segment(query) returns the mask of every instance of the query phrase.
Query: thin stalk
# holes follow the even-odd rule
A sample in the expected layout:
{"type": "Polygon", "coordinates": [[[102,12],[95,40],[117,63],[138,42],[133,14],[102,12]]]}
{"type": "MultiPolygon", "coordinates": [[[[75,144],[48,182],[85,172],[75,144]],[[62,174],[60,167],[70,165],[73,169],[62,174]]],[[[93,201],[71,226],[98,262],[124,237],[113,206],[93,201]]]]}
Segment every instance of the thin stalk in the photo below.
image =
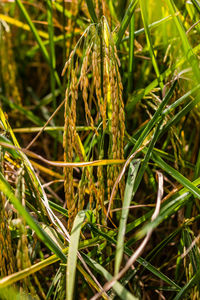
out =
{"type": "Polygon", "coordinates": [[[135,21],[134,14],[131,19],[131,21],[129,27],[129,38],[130,36],[129,43],[129,61],[128,78],[128,92],[131,93],[133,92],[133,78],[134,60],[134,37],[135,21]]]}

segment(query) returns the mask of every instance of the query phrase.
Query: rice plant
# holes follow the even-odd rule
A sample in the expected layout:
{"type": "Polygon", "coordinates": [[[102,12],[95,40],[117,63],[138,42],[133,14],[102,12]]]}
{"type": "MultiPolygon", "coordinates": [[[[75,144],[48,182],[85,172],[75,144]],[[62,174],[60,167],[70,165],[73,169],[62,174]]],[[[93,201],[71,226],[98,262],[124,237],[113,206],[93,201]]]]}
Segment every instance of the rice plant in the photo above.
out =
{"type": "Polygon", "coordinates": [[[200,170],[199,131],[200,72],[199,65],[200,2],[196,0],[187,1],[162,0],[145,0],[115,1],[105,0],[39,1],[5,0],[0,3],[0,222],[0,299],[166,299],[200,299],[199,279],[200,273],[199,229],[200,170]]]}

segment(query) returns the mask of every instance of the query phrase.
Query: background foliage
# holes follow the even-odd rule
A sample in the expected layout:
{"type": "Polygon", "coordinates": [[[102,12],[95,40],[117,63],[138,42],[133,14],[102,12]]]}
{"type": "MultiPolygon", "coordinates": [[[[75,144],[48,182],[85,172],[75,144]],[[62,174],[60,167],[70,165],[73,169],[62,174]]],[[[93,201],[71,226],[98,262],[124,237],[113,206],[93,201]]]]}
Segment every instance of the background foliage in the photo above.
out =
{"type": "Polygon", "coordinates": [[[0,294],[2,299],[96,299],[199,299],[200,254],[199,249],[199,221],[200,177],[199,124],[200,79],[199,60],[200,1],[149,0],[117,1],[104,0],[40,1],[2,0],[0,4],[0,230],[0,294]]]}

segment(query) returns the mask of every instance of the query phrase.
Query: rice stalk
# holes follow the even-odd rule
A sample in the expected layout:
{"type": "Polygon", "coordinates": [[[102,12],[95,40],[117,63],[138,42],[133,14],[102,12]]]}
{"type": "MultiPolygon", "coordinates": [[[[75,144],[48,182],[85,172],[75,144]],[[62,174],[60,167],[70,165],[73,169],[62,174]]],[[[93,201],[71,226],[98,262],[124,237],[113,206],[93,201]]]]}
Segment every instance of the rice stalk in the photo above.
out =
{"type": "MultiPolygon", "coordinates": [[[[82,159],[79,153],[75,137],[77,136],[76,129],[76,113],[79,90],[81,92],[85,110],[85,118],[87,125],[93,129],[98,137],[99,134],[94,127],[102,121],[101,142],[101,146],[98,159],[102,159],[106,156],[110,159],[124,159],[123,147],[125,127],[124,106],[122,96],[123,88],[119,71],[120,64],[113,38],[105,18],[103,17],[99,23],[89,27],[84,36],[77,45],[83,44],[83,51],[84,55],[81,62],[75,55],[76,47],[72,52],[63,70],[63,75],[67,70],[69,83],[66,90],[65,111],[65,122],[64,141],[65,161],[72,161],[75,153],[82,159]],[[94,87],[95,95],[97,99],[98,107],[95,120],[91,113],[90,93],[90,86],[94,87]],[[105,133],[109,133],[108,148],[108,152],[104,154],[104,144],[107,138],[105,133]]],[[[77,205],[79,210],[83,209],[85,202],[85,188],[87,184],[90,191],[90,195],[89,203],[96,201],[96,206],[97,218],[99,219],[98,212],[101,207],[102,213],[101,222],[105,220],[105,213],[104,202],[111,196],[111,189],[121,169],[119,166],[106,166],[108,167],[99,166],[97,169],[97,182],[93,184],[93,180],[92,169],[82,170],[82,176],[77,193],[78,197],[74,194],[73,185],[73,172],[68,168],[65,169],[65,186],[66,204],[69,211],[73,211],[73,216],[69,215],[69,224],[71,224],[77,212],[77,205]],[[107,174],[107,182],[105,179],[105,174],[107,174]]],[[[120,184],[121,198],[123,201],[124,185],[123,180],[120,184]]],[[[100,4],[97,0],[96,7],[100,4]]]]}

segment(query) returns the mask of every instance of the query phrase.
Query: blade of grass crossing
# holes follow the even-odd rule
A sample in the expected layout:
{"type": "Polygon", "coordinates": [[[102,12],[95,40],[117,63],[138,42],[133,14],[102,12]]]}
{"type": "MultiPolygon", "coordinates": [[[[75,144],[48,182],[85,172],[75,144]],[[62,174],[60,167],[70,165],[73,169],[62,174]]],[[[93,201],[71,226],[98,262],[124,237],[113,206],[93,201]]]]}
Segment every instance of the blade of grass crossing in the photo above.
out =
{"type": "MultiPolygon", "coordinates": [[[[174,155],[168,153],[155,147],[154,146],[153,152],[154,152],[166,160],[172,162],[174,162],[175,158],[174,155]]],[[[125,133],[129,141],[125,147],[125,157],[127,157],[128,150],[132,143],[135,144],[137,139],[137,133],[132,136],[132,138],[126,131],[125,133]]],[[[186,160],[184,160],[185,167],[189,168],[193,170],[194,170],[194,165],[186,160]]],[[[146,149],[145,147],[142,151],[145,153],[146,149]]],[[[143,130],[145,126],[141,126],[142,130],[141,131],[143,130]]],[[[179,163],[180,165],[180,162],[179,163]]]]}
{"type": "MultiPolygon", "coordinates": [[[[9,100],[5,97],[1,95],[0,94],[0,99],[3,99],[4,102],[10,106],[10,108],[18,111],[28,119],[35,124],[39,126],[42,126],[41,128],[41,130],[44,124],[44,121],[39,117],[36,115],[31,111],[9,100]]],[[[62,142],[62,140],[59,135],[51,130],[51,132],[49,134],[54,138],[58,137],[59,142],[62,142]]]]}
{"type": "Polygon", "coordinates": [[[85,213],[84,211],[80,211],[76,216],[71,233],[69,246],[69,250],[67,262],[67,275],[66,290],[67,300],[72,300],[73,298],[74,291],[75,277],[76,271],[77,257],[79,241],[81,227],[85,218],[85,213]]]}
{"type": "MultiPolygon", "coordinates": [[[[155,150],[152,154],[152,160],[157,164],[166,172],[175,179],[181,184],[188,190],[196,197],[199,199],[200,195],[200,191],[194,183],[193,183],[176,170],[161,159],[161,157],[155,153],[155,150]]],[[[143,152],[146,152],[146,149],[143,149],[143,152]]]]}
{"type": "MultiPolygon", "coordinates": [[[[162,129],[161,134],[161,136],[170,129],[171,126],[176,124],[185,116],[198,104],[199,104],[200,100],[200,95],[198,96],[196,96],[194,100],[190,101],[186,106],[170,119],[162,129]]],[[[162,113],[165,114],[165,111],[168,112],[169,112],[168,109],[166,110],[162,113]]]]}
{"type": "MultiPolygon", "coordinates": [[[[176,180],[190,191],[193,195],[199,199],[200,199],[200,190],[189,180],[179,172],[162,160],[160,156],[155,153],[155,150],[152,154],[152,160],[162,169],[166,172],[176,180]]],[[[135,150],[137,145],[141,143],[140,138],[141,140],[141,136],[140,136],[138,140],[135,143],[135,145],[131,153],[133,153],[135,150]]],[[[147,130],[146,129],[151,121],[152,121],[154,117],[153,117],[146,127],[142,133],[143,134],[140,134],[144,136],[144,134],[143,132],[147,130]]],[[[143,152],[146,152],[146,149],[143,149],[143,152]]]]}
{"type": "MultiPolygon", "coordinates": [[[[144,237],[149,230],[154,229],[165,220],[166,220],[171,216],[173,215],[183,207],[187,204],[191,197],[188,191],[183,194],[179,194],[170,201],[165,205],[161,208],[159,216],[155,219],[152,223],[144,225],[142,229],[138,231],[135,237],[135,240],[139,239],[144,237]]],[[[151,214],[151,216],[153,212],[152,210],[151,214]]]]}
{"type": "MultiPolygon", "coordinates": [[[[137,260],[138,263],[148,270],[162,281],[166,282],[167,283],[171,286],[178,290],[182,289],[181,288],[180,286],[176,284],[176,283],[163,273],[160,271],[159,271],[157,267],[155,267],[146,260],[141,257],[140,256],[137,260]]],[[[130,257],[132,254],[132,250],[130,254],[129,253],[130,257]]]]}
{"type": "MultiPolygon", "coordinates": [[[[26,24],[20,21],[15,18],[13,18],[3,14],[0,14],[0,20],[4,20],[5,21],[9,24],[13,25],[26,31],[30,31],[30,26],[29,26],[26,24]]],[[[48,39],[48,34],[46,32],[39,30],[38,31],[39,36],[43,37],[44,39],[48,39]]],[[[44,41],[47,42],[49,41],[44,41]]]]}
{"type": "Polygon", "coordinates": [[[119,271],[123,255],[124,245],[124,240],[126,228],[126,225],[129,211],[129,207],[132,199],[132,195],[134,184],[139,167],[140,163],[140,160],[136,160],[132,162],[131,161],[128,174],[127,181],[125,189],[124,200],[122,208],[122,212],[120,220],[119,229],[118,233],[116,250],[115,261],[115,274],[116,276],[119,271]]]}
{"type": "Polygon", "coordinates": [[[182,226],[179,227],[173,232],[158,244],[145,258],[147,261],[150,261],[154,259],[161,251],[166,246],[172,241],[173,241],[176,235],[178,235],[178,233],[182,230],[182,226]]]}
{"type": "Polygon", "coordinates": [[[3,112],[0,107],[0,119],[4,128],[10,135],[14,144],[18,149],[15,153],[19,153],[20,157],[20,161],[22,162],[26,169],[28,177],[31,178],[31,184],[34,191],[37,190],[37,193],[34,192],[38,201],[38,203],[42,213],[41,216],[43,216],[44,210],[45,207],[49,207],[49,211],[50,209],[46,195],[38,178],[30,162],[25,154],[20,151],[18,151],[20,148],[20,146],[14,134],[10,125],[3,112]],[[40,195],[40,199],[38,197],[38,191],[40,195]],[[41,201],[39,200],[42,200],[42,204],[41,201]]]}

